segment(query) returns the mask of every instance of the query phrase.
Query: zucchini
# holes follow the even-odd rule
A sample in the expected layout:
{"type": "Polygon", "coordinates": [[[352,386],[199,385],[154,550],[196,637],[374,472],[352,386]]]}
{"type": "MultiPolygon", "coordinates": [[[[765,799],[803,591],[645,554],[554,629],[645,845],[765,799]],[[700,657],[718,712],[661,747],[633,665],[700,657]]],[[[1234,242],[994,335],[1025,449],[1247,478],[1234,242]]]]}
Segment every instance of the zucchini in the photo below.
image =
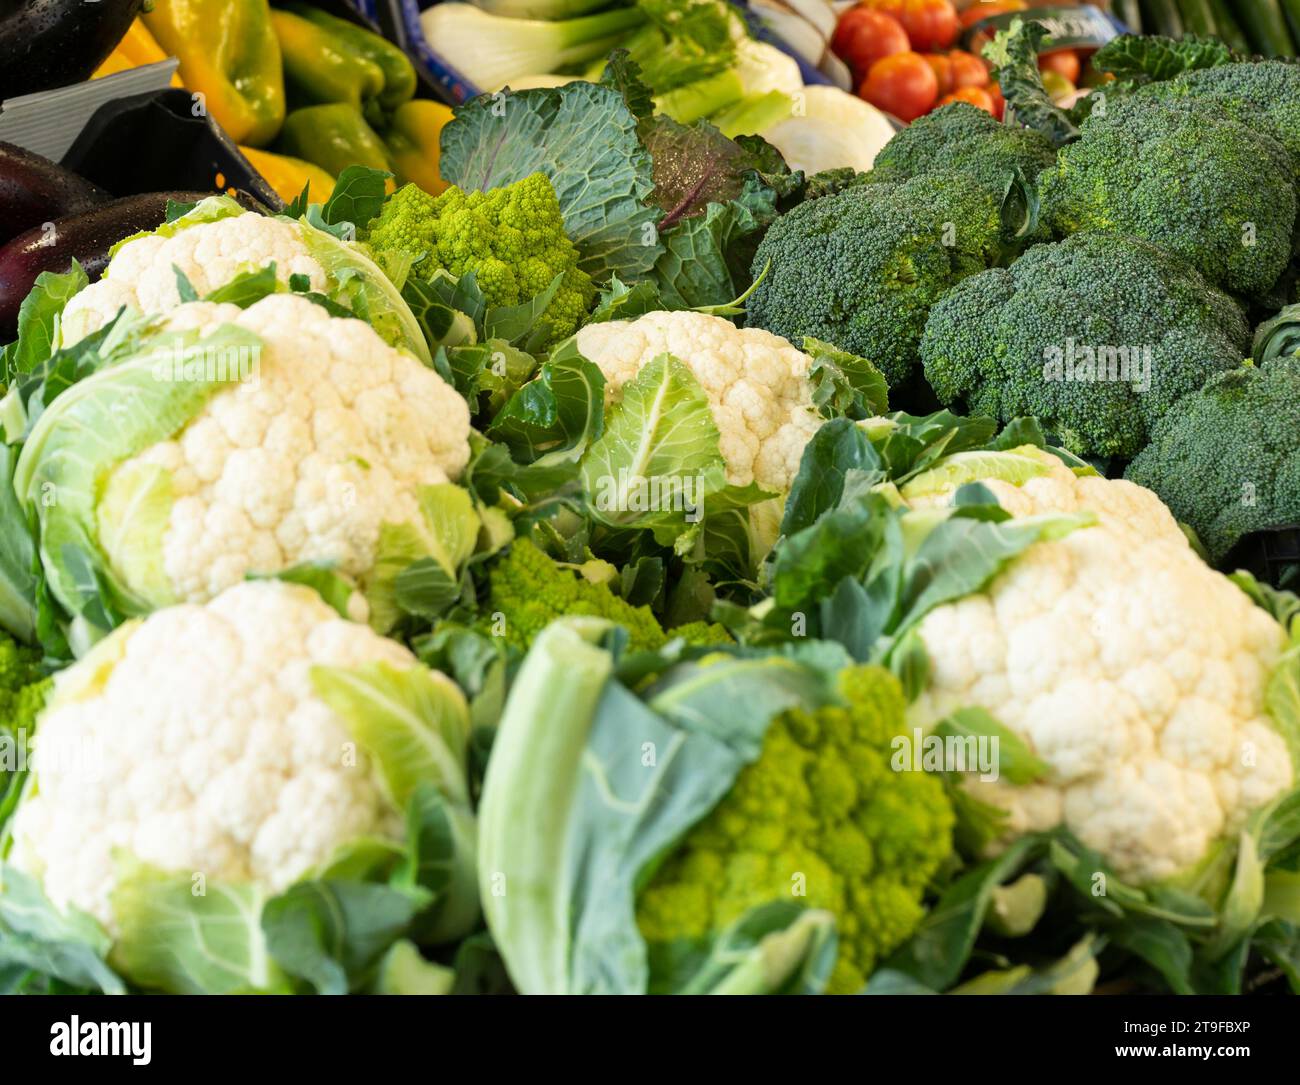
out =
{"type": "MultiPolygon", "coordinates": [[[[1237,53],[1248,54],[1251,50],[1250,44],[1233,13],[1228,0],[1210,0],[1218,27],[1220,38],[1237,53]]],[[[1293,34],[1297,32],[1293,27],[1293,34]]]]}
{"type": "Polygon", "coordinates": [[[1143,34],[1142,12],[1138,0],[1113,0],[1113,12],[1125,25],[1132,34],[1143,34]]]}
{"type": "Polygon", "coordinates": [[[1185,33],[1205,37],[1220,37],[1210,0],[1177,0],[1178,11],[1182,17],[1185,33]]]}
{"type": "Polygon", "coordinates": [[[1300,44],[1300,0],[1282,0],[1282,5],[1285,17],[1290,28],[1293,44],[1300,44]]]}
{"type": "Polygon", "coordinates": [[[1174,39],[1180,39],[1184,33],[1183,21],[1174,0],[1140,0],[1145,33],[1162,35],[1174,39]]]}
{"type": "Polygon", "coordinates": [[[1277,0],[1236,0],[1234,7],[1236,15],[1250,42],[1254,52],[1266,57],[1272,57],[1293,55],[1295,50],[1281,9],[1277,0]]]}

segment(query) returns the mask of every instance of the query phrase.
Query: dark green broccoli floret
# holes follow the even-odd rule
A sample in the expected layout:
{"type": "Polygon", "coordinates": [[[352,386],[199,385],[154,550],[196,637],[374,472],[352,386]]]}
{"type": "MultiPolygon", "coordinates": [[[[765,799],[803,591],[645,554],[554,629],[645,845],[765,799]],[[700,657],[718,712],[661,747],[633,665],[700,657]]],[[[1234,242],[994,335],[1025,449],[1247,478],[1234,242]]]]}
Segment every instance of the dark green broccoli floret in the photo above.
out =
{"type": "Polygon", "coordinates": [[[1194,528],[1212,561],[1221,561],[1244,534],[1300,523],[1300,358],[1280,358],[1262,367],[1247,366],[1213,377],[1202,390],[1179,401],[1153,430],[1150,444],[1134,459],[1126,474],[1127,479],[1154,490],[1178,519],[1194,528]]]}
{"type": "Polygon", "coordinates": [[[933,173],[901,183],[883,182],[866,184],[798,206],[772,224],[756,253],[752,271],[756,278],[771,266],[747,304],[748,322],[797,342],[808,335],[873,361],[893,386],[904,380],[916,365],[917,348],[930,307],[960,280],[996,262],[1003,244],[1002,200],[963,174],[933,173]]]}
{"type": "Polygon", "coordinates": [[[1027,180],[1032,180],[1043,170],[1055,162],[1056,152],[1049,140],[1039,132],[1026,128],[1002,124],[985,111],[967,103],[957,102],[934,111],[920,118],[894,136],[876,157],[873,172],[882,179],[902,180],[922,174],[945,170],[964,173],[1002,194],[1006,192],[1009,182],[1017,171],[1027,180]]]}
{"type": "Polygon", "coordinates": [[[1118,234],[1085,232],[1054,244],[1035,246],[1008,269],[992,269],[962,282],[931,311],[921,348],[925,376],[943,403],[963,402],[970,413],[990,415],[1005,422],[1023,415],[1037,416],[1071,451],[1081,455],[1130,457],[1143,446],[1152,427],[1178,397],[1201,387],[1210,374],[1239,366],[1250,342],[1247,324],[1236,304],[1181,261],[1148,242],[1118,234]]]}
{"type": "Polygon", "coordinates": [[[1288,151],[1264,129],[1221,113],[1144,95],[1112,103],[1102,112],[1094,112],[1083,125],[1081,139],[1061,151],[1057,165],[1040,175],[1045,222],[1061,235],[1088,229],[1114,231],[1146,238],[1189,261],[1217,286],[1249,296],[1267,292],[1289,263],[1297,207],[1288,151]]]}
{"type": "Polygon", "coordinates": [[[1225,65],[1185,73],[1171,80],[1151,84],[1140,91],[1142,97],[1187,101],[1199,108],[1215,111],[1248,124],[1263,126],[1290,151],[1296,169],[1300,172],[1300,66],[1276,60],[1225,65]]]}

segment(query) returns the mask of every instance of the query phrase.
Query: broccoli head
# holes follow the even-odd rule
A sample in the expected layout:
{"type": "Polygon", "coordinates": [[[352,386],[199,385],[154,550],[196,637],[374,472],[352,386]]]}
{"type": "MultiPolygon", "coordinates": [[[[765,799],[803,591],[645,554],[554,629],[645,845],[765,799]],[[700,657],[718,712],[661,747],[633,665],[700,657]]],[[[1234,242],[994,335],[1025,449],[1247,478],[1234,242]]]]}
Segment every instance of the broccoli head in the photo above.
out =
{"type": "Polygon", "coordinates": [[[1149,84],[1140,91],[1141,96],[1189,103],[1198,108],[1218,112],[1240,122],[1266,128],[1290,153],[1296,171],[1300,173],[1300,67],[1290,62],[1266,61],[1229,64],[1187,72],[1167,81],[1149,84]]]}
{"type": "Polygon", "coordinates": [[[1010,181],[1017,172],[1028,182],[1056,161],[1056,152],[1050,141],[1038,131],[1001,123],[985,111],[967,103],[956,102],[926,114],[895,135],[876,157],[872,173],[882,179],[903,180],[921,174],[945,171],[963,172],[1000,194],[1006,192],[1010,181]]]}
{"type": "MultiPolygon", "coordinates": [[[[1289,153],[1265,128],[1186,103],[1141,95],[1111,104],[1103,111],[1094,111],[1083,125],[1081,138],[1063,149],[1055,166],[1039,175],[1045,223],[1060,236],[1091,229],[1125,233],[1153,241],[1191,263],[1215,285],[1246,296],[1263,294],[1274,284],[1289,263],[1297,206],[1289,153]]],[[[1204,76],[1232,69],[1222,68],[1196,74],[1204,76]]]]}
{"type": "Polygon", "coordinates": [[[415,185],[406,185],[385,202],[379,216],[368,225],[368,245],[378,253],[396,252],[411,256],[415,273],[427,277],[440,268],[458,278],[471,272],[489,307],[521,305],[548,289],[557,276],[564,276],[542,317],[551,327],[548,346],[573,333],[595,299],[595,287],[587,273],[578,267],[578,251],[565,232],[559,201],[551,181],[540,172],[486,192],[465,192],[453,185],[436,198],[415,185]]]}
{"type": "Polygon", "coordinates": [[[629,634],[629,650],[648,651],[663,647],[670,639],[680,637],[695,645],[729,643],[731,639],[721,626],[695,622],[665,632],[648,606],[633,606],[617,595],[602,581],[588,579],[574,568],[558,564],[532,542],[518,537],[489,574],[489,589],[485,612],[512,646],[525,651],[540,632],[555,619],[568,616],[587,616],[604,618],[623,626],[629,634]]]}
{"type": "Polygon", "coordinates": [[[1119,234],[1084,232],[1057,243],[1034,246],[1008,269],[993,269],[963,281],[931,311],[920,350],[926,379],[944,404],[963,402],[970,413],[988,415],[1006,422],[1023,415],[1037,416],[1062,444],[1078,455],[1129,457],[1145,444],[1153,426],[1180,396],[1199,389],[1210,375],[1239,366],[1249,347],[1249,328],[1236,303],[1175,257],[1147,242],[1119,234]]]}
{"type": "Polygon", "coordinates": [[[638,898],[637,922],[651,949],[698,940],[729,925],[755,906],[791,897],[835,915],[840,949],[828,989],[834,993],[858,992],[879,961],[908,939],[923,918],[923,891],[952,852],[953,809],[939,778],[922,772],[894,771],[891,765],[891,741],[905,731],[903,691],[891,673],[877,666],[858,666],[840,673],[843,707],[787,711],[771,721],[758,759],[741,771],[730,792],[668,857],[638,898]]]}
{"type": "Polygon", "coordinates": [[[1007,235],[1002,198],[964,175],[937,171],[902,182],[869,183],[799,205],[772,225],[757,250],[752,269],[756,279],[771,265],[747,304],[747,322],[799,343],[804,335],[827,341],[873,362],[893,386],[905,381],[915,366],[918,346],[929,308],[961,280],[999,260],[1007,235]]]}
{"type": "Polygon", "coordinates": [[[1243,536],[1253,532],[1300,523],[1300,358],[1275,359],[1262,367],[1246,366],[1214,377],[1198,392],[1181,399],[1156,426],[1148,446],[1132,461],[1125,475],[1129,480],[1154,491],[1177,517],[1195,530],[1212,561],[1220,562],[1243,536]]]}

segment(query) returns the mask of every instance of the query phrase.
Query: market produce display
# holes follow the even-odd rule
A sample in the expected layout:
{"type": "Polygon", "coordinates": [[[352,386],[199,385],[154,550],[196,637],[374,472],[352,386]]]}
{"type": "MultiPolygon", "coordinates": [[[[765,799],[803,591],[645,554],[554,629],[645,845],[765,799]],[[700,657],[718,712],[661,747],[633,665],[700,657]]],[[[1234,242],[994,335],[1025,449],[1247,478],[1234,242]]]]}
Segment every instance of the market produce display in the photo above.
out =
{"type": "Polygon", "coordinates": [[[870,0],[829,21],[815,4],[790,5],[784,25],[809,54],[827,44],[852,65],[867,101],[817,83],[722,0],[434,3],[421,16],[427,42],[462,60],[484,93],[451,108],[428,99],[420,55],[321,5],[158,1],[88,52],[75,80],[178,57],[178,79],[285,199],[267,207],[223,180],[202,191],[112,192],[36,155],[0,144],[0,848],[0,993],[365,994],[1264,994],[1300,993],[1300,567],[1300,306],[1294,238],[1300,182],[1297,68],[1208,37],[1121,35],[1070,62],[1022,3],[870,0]],[[896,97],[909,64],[927,85],[968,66],[966,94],[896,97]]]}

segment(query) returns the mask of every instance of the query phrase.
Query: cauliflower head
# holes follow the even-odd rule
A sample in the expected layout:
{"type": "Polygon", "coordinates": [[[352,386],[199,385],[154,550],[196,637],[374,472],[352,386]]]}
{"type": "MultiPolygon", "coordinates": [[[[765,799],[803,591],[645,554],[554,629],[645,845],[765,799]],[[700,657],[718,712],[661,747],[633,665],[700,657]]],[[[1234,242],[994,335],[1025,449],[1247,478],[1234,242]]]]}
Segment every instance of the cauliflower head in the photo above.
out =
{"type": "Polygon", "coordinates": [[[69,301],[62,316],[62,342],[70,346],[108,324],[123,307],[148,315],[168,313],[183,303],[175,270],[180,269],[201,298],[243,274],[275,263],[276,279],[287,286],[292,275],[307,275],[313,291],[324,292],[327,287],[327,272],[309,252],[297,224],[252,213],[201,223],[168,236],[157,233],[141,235],[124,243],[117,251],[100,281],[87,287],[69,301]]]}
{"type": "Polygon", "coordinates": [[[802,452],[822,421],[813,403],[809,375],[814,359],[781,337],[757,328],[740,329],[726,319],[691,311],[651,312],[634,320],[593,323],[578,331],[575,342],[580,352],[600,368],[606,380],[606,403],[618,401],[623,386],[632,380],[643,366],[664,353],[680,359],[690,370],[705,393],[718,431],[728,482],[740,486],[752,483],[782,493],[788,491],[798,470],[802,452]]]}
{"type": "MultiPolygon", "coordinates": [[[[1125,878],[1143,884],[1175,876],[1202,861],[1217,841],[1241,828],[1250,813],[1290,787],[1295,775],[1287,743],[1266,712],[1264,689],[1287,641],[1282,627],[1229,580],[1206,566],[1193,550],[1172,515],[1152,492],[1126,481],[1077,474],[1054,457],[1043,454],[1043,470],[1019,482],[981,479],[1013,517],[1091,511],[1099,523],[1031,547],[984,591],[932,610],[916,627],[932,661],[931,685],[910,708],[912,722],[926,728],[966,705],[982,707],[1022,738],[1051,771],[1045,779],[1023,786],[971,780],[968,785],[979,799],[1007,811],[1007,835],[1065,826],[1125,878]]],[[[917,508],[948,503],[952,487],[912,496],[905,486],[902,494],[917,508]]]]}
{"type": "Polygon", "coordinates": [[[60,321],[60,344],[67,348],[110,323],[123,308],[148,316],[164,314],[184,303],[178,273],[188,281],[198,299],[205,298],[245,274],[255,273],[273,265],[279,290],[313,291],[366,319],[388,344],[408,350],[427,365],[433,361],[420,325],[396,286],[359,246],[320,229],[303,219],[295,220],[249,212],[228,196],[215,196],[202,201],[183,216],[154,230],[125,240],[117,246],[101,280],[80,290],[65,306],[60,321]]]}
{"type": "Polygon", "coordinates": [[[906,729],[904,699],[898,681],[884,668],[865,666],[847,669],[839,678],[844,707],[786,711],[770,723],[759,758],[740,772],[731,791],[660,868],[638,900],[637,920],[643,935],[651,944],[703,938],[769,901],[804,895],[804,903],[835,915],[840,950],[827,989],[834,994],[860,991],[876,964],[911,935],[924,915],[922,891],[951,853],[954,813],[939,778],[922,772],[893,771],[890,745],[906,729]]]}
{"type": "Polygon", "coordinates": [[[111,579],[131,602],[123,611],[136,614],[175,603],[207,601],[252,573],[273,573],[303,562],[327,561],[369,592],[390,524],[424,528],[423,494],[459,475],[469,459],[469,409],[452,387],[404,351],[392,348],[361,320],[332,317],[326,309],[295,294],[274,294],[246,308],[197,301],[172,309],[152,342],[155,351],[172,336],[183,337],[207,364],[206,346],[216,353],[236,335],[249,365],[238,380],[204,384],[180,369],[158,382],[158,356],[147,353],[104,369],[55,401],[38,422],[19,461],[15,487],[42,515],[43,556],[56,596],[73,612],[81,611],[59,541],[73,534],[82,548],[101,556],[111,579]],[[86,443],[86,425],[104,426],[114,439],[86,443]],[[45,508],[39,497],[49,483],[64,499],[45,508]]]}
{"type": "Polygon", "coordinates": [[[566,234],[559,201],[551,181],[540,171],[511,184],[485,191],[466,192],[453,185],[436,197],[411,183],[391,196],[369,228],[368,243],[373,251],[404,253],[413,259],[416,272],[425,276],[440,268],[458,278],[472,272],[488,306],[517,306],[543,293],[558,276],[563,276],[557,291],[542,315],[551,328],[545,347],[571,335],[593,303],[596,289],[589,275],[578,267],[579,252],[566,234]]]}
{"type": "MultiPolygon", "coordinates": [[[[360,747],[342,715],[320,696],[313,675],[317,667],[385,666],[401,673],[420,666],[405,648],[339,616],[306,587],[264,580],[237,585],[206,604],[173,607],[122,627],[85,658],[58,676],[52,698],[38,721],[34,782],[14,817],[11,864],[40,878],[47,896],[59,907],[76,906],[115,931],[113,894],[123,853],[162,871],[202,872],[209,883],[253,882],[270,893],[280,892],[357,837],[402,838],[403,816],[389,796],[377,760],[360,747]]],[[[424,671],[452,701],[464,701],[449,678],[424,671]]]]}

